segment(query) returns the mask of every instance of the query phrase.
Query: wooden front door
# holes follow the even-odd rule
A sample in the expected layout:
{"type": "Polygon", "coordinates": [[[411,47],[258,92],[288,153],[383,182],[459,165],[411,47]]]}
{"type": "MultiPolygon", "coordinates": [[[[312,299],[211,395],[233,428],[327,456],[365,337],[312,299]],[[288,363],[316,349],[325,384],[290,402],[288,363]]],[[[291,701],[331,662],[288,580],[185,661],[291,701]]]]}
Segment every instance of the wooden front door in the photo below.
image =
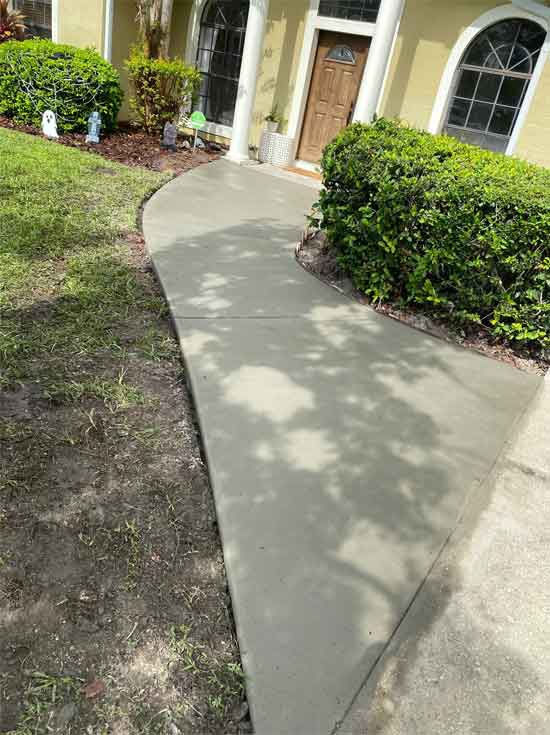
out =
{"type": "Polygon", "coordinates": [[[326,31],[321,31],[312,76],[300,142],[298,147],[297,158],[306,161],[316,163],[321,159],[323,149],[336,135],[339,131],[351,122],[353,111],[362,77],[370,43],[370,38],[326,31]]]}

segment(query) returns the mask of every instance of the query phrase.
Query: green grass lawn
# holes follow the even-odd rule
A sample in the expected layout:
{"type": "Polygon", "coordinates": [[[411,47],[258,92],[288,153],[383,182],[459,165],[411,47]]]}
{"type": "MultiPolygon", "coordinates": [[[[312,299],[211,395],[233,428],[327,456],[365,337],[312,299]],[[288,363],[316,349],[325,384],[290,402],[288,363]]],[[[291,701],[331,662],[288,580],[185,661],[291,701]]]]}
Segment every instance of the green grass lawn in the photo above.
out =
{"type": "Polygon", "coordinates": [[[116,245],[120,237],[137,229],[137,210],[144,197],[162,184],[166,177],[149,172],[118,166],[103,159],[36,138],[0,129],[0,306],[2,313],[0,332],[0,386],[9,386],[23,379],[47,381],[55,376],[57,383],[72,377],[72,359],[94,354],[98,350],[116,350],[122,348],[113,327],[142,309],[161,311],[165,303],[141,288],[124,248],[116,245]],[[44,362],[44,353],[55,356],[44,362]]]}
{"type": "Polygon", "coordinates": [[[241,714],[244,689],[210,487],[200,451],[191,404],[184,385],[178,347],[138,227],[139,210],[142,200],[168,177],[136,168],[131,169],[62,145],[0,128],[0,732],[18,735],[44,735],[51,732],[114,733],[236,732],[241,714]]]}

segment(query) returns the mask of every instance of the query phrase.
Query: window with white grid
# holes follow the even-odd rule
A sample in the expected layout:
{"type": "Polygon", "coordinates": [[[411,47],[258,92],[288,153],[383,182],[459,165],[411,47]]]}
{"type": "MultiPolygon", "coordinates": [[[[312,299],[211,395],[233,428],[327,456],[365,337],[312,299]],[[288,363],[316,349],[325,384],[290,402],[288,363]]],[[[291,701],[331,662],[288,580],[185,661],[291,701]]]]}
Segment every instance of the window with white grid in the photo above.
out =
{"type": "Polygon", "coordinates": [[[449,104],[444,132],[466,142],[498,152],[505,152],[511,137],[533,75],[534,69],[546,36],[546,31],[536,23],[521,19],[509,19],[495,24],[480,33],[474,40],[466,52],[457,70],[452,96],[449,104]]]}
{"type": "Polygon", "coordinates": [[[52,38],[52,0],[13,0],[14,9],[19,10],[25,17],[24,21],[27,28],[27,37],[33,37],[52,38]]]}

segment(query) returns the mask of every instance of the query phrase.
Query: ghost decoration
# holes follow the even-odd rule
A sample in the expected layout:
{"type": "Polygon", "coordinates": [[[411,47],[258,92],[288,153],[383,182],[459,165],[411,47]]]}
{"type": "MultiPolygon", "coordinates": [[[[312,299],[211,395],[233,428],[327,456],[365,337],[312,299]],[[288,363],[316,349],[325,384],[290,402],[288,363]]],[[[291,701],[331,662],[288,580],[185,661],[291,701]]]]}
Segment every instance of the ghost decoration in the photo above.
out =
{"type": "Polygon", "coordinates": [[[58,137],[56,117],[53,111],[47,110],[43,113],[42,120],[42,131],[45,136],[50,139],[57,139],[58,137]]]}

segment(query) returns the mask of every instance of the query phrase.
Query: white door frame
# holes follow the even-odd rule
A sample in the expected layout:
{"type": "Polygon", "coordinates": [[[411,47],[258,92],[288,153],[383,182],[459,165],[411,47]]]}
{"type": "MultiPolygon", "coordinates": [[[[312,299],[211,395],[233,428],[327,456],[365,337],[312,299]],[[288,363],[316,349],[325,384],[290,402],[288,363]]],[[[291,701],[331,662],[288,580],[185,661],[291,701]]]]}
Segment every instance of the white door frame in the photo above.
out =
{"type": "Polygon", "coordinates": [[[541,7],[541,13],[534,14],[512,4],[508,4],[491,9],[483,14],[464,30],[456,42],[450,54],[441,80],[428,127],[429,132],[436,134],[441,133],[444,123],[459,64],[466,50],[478,34],[491,25],[499,21],[516,18],[526,19],[537,23],[545,30],[547,34],[531,79],[528,90],[519,113],[506,151],[506,155],[512,155],[516,149],[519,138],[533,100],[545,65],[550,54],[550,23],[548,17],[548,8],[541,7]]]}
{"type": "MultiPolygon", "coordinates": [[[[294,155],[295,156],[302,130],[307,102],[309,95],[312,72],[317,51],[319,34],[321,30],[325,30],[359,36],[374,37],[376,24],[364,22],[344,20],[321,16],[318,13],[320,0],[310,0],[310,6],[306,15],[304,36],[291,106],[287,130],[287,135],[293,139],[294,155]]],[[[298,161],[299,164],[310,168],[307,162],[298,161]]]]}

